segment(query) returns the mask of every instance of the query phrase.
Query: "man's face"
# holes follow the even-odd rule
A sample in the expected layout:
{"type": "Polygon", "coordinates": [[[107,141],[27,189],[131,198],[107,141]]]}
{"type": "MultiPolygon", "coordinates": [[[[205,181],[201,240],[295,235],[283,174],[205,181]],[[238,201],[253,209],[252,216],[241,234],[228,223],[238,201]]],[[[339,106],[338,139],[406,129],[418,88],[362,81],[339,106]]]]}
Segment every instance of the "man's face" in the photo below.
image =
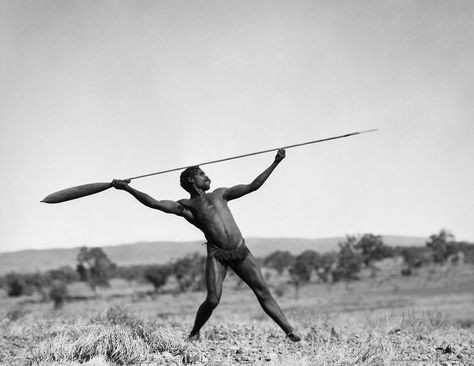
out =
{"type": "Polygon", "coordinates": [[[194,182],[197,188],[199,188],[205,191],[209,190],[211,181],[205,173],[205,172],[200,169],[199,169],[194,177],[194,182]]]}

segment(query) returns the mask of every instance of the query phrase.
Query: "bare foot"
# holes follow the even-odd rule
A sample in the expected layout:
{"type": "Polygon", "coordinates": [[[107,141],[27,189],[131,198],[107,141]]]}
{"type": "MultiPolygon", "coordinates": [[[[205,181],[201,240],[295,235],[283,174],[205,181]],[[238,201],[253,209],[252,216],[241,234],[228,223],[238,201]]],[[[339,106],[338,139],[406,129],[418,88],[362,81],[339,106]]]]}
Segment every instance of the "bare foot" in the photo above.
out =
{"type": "Polygon", "coordinates": [[[292,341],[293,342],[297,342],[301,341],[301,337],[295,330],[286,334],[286,339],[288,339],[292,341]]]}
{"type": "Polygon", "coordinates": [[[193,334],[191,333],[188,337],[188,341],[197,341],[201,339],[200,337],[200,333],[198,332],[193,334]]]}

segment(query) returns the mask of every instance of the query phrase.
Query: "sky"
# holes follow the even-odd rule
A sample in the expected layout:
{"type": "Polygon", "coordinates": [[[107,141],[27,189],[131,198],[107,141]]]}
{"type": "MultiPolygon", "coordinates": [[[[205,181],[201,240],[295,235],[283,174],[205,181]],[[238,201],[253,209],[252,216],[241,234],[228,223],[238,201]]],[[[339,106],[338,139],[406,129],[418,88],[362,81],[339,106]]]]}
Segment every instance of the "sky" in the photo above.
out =
{"type": "MultiPolygon", "coordinates": [[[[379,132],[288,150],[287,156],[261,189],[229,204],[244,236],[321,238],[368,232],[389,235],[428,236],[446,227],[460,240],[474,241],[474,67],[474,1],[337,0],[333,1],[302,1],[254,0],[140,1],[0,0],[0,251],[61,247],[102,246],[143,241],[174,240],[203,240],[203,235],[182,218],[146,208],[125,192],[112,189],[92,196],[54,205],[39,203],[46,195],[70,186],[130,177],[176,167],[373,128],[379,132]]],[[[272,162],[274,153],[202,167],[212,180],[212,189],[250,182],[272,162]]],[[[134,180],[132,186],[158,199],[178,200],[188,195],[179,185],[179,172],[134,180]]]]}

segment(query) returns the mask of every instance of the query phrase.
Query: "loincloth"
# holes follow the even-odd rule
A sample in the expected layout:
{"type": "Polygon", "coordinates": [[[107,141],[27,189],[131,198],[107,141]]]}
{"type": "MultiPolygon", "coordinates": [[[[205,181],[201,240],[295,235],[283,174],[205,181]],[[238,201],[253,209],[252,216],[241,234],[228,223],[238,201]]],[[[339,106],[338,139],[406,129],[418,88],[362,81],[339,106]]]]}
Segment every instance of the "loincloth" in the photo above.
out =
{"type": "Polygon", "coordinates": [[[231,250],[225,250],[208,243],[207,244],[210,248],[210,255],[212,256],[222,264],[226,266],[231,266],[236,265],[244,261],[246,257],[250,254],[250,250],[247,248],[244,241],[238,248],[231,250]]]}

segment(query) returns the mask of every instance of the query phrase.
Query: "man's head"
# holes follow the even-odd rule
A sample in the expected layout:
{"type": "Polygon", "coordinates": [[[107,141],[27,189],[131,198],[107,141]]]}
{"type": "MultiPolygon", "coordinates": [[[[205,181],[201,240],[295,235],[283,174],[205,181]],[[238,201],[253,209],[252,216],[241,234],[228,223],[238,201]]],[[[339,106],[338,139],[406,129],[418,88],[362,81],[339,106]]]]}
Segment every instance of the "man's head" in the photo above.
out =
{"type": "Polygon", "coordinates": [[[190,194],[194,185],[204,191],[210,190],[210,180],[204,172],[199,166],[194,166],[186,168],[180,175],[180,186],[184,189],[190,194]]]}

